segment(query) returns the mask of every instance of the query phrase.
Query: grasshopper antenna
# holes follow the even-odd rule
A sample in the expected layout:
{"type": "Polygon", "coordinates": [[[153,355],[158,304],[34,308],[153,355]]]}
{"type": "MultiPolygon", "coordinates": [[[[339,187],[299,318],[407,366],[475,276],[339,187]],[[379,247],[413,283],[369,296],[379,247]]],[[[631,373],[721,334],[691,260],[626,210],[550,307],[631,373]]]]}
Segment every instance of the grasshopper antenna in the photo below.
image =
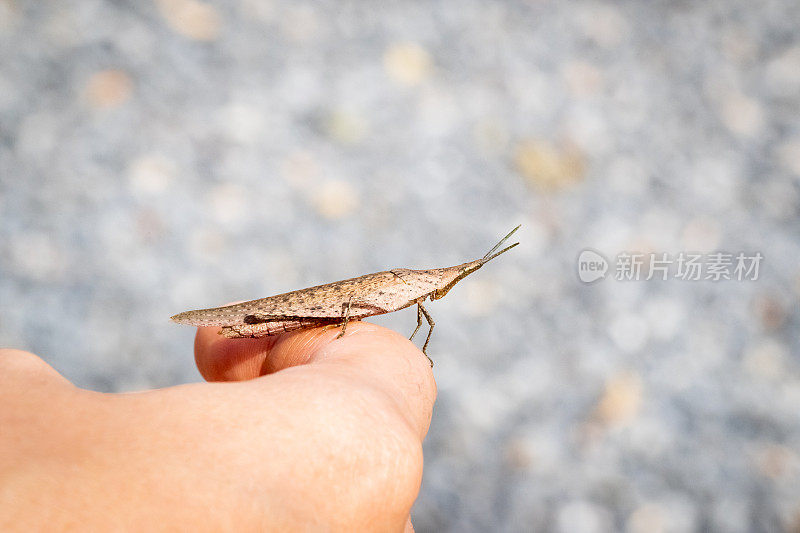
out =
{"type": "Polygon", "coordinates": [[[481,260],[481,265],[500,255],[511,249],[519,244],[519,242],[510,245],[497,252],[496,251],[522,226],[520,224],[509,232],[509,233],[500,240],[496,245],[491,248],[481,260]]]}

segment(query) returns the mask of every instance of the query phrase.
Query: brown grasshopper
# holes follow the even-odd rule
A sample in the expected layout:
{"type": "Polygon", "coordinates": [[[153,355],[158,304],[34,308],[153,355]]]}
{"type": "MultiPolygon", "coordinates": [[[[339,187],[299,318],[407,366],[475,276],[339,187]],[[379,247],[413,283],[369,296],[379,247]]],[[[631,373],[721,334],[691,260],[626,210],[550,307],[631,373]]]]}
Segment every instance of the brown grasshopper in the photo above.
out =
{"type": "Polygon", "coordinates": [[[196,326],[222,326],[220,334],[228,338],[240,338],[276,335],[290,331],[321,326],[343,328],[337,338],[343,337],[348,321],[397,311],[417,304],[417,325],[410,339],[419,331],[424,316],[430,328],[421,352],[433,363],[426,351],[435,323],[423,305],[424,299],[436,300],[444,297],[455,284],[493,259],[519,244],[515,243],[497,251],[521,226],[517,226],[480,259],[450,267],[424,270],[394,269],[294,291],[265,298],[215,308],[187,311],[171,317],[174,322],[196,326]]]}

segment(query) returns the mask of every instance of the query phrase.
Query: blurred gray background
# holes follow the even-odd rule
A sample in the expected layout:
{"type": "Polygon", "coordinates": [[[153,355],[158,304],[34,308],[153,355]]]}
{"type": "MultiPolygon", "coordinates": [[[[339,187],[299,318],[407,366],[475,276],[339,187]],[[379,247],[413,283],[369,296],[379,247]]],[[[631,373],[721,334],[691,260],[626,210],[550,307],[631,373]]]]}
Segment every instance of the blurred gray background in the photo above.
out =
{"type": "MultiPolygon", "coordinates": [[[[160,0],[138,1],[0,1],[0,344],[34,351],[78,385],[101,391],[130,391],[198,381],[192,355],[193,329],[168,321],[174,312],[259,297],[392,267],[424,268],[451,265],[478,257],[519,222],[521,246],[469,278],[429,308],[438,325],[430,347],[440,393],[426,447],[425,475],[413,518],[418,531],[687,532],[800,531],[800,222],[800,5],[796,0],[728,1],[333,2],[160,0]],[[612,275],[589,286],[577,280],[576,258],[588,246],[612,259],[621,252],[761,252],[764,258],[757,281],[616,281],[612,275]]],[[[374,320],[405,333],[412,331],[416,314],[410,310],[374,320]]]]}

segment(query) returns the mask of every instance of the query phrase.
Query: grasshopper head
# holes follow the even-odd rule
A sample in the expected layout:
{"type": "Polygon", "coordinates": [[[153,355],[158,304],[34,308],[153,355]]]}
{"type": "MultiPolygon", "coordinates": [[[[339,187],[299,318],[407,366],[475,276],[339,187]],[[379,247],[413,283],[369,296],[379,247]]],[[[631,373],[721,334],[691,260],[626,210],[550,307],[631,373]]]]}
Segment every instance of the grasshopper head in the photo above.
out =
{"type": "Polygon", "coordinates": [[[434,300],[444,297],[455,284],[468,275],[477,270],[491,260],[518,245],[520,243],[515,243],[497,251],[521,226],[517,226],[488,251],[483,258],[454,267],[442,269],[441,281],[437,284],[437,288],[431,295],[431,299],[434,300]]]}

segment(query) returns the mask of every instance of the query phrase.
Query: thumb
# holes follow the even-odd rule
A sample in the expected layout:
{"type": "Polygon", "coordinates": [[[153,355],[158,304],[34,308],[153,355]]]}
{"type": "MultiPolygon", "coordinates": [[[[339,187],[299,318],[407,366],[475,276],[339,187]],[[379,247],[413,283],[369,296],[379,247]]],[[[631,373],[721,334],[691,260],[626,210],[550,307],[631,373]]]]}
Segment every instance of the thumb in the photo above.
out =
{"type": "Polygon", "coordinates": [[[423,436],[427,431],[436,394],[436,386],[428,360],[414,344],[396,332],[370,323],[355,321],[349,324],[344,337],[338,338],[340,328],[311,328],[274,336],[251,339],[227,339],[217,334],[218,328],[199,328],[195,342],[195,356],[198,368],[207,381],[240,381],[275,373],[290,367],[306,365],[308,370],[328,371],[335,364],[338,371],[366,380],[392,397],[397,403],[413,427],[423,436]]]}

